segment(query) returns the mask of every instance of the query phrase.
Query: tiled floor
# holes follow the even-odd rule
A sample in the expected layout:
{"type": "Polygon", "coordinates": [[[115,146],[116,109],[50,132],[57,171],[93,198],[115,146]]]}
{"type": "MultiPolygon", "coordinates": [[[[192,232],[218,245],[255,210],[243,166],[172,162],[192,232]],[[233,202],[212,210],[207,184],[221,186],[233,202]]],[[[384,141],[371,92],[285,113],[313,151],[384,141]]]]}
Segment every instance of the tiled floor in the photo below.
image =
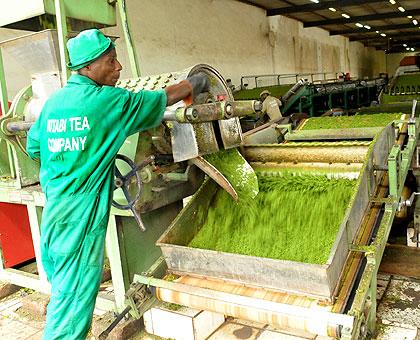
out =
{"type": "Polygon", "coordinates": [[[30,339],[35,340],[42,339],[42,330],[44,326],[44,321],[35,319],[29,315],[25,315],[21,310],[21,305],[22,307],[20,292],[0,301],[0,339],[9,340],[23,340],[30,339]]]}
{"type": "MultiPolygon", "coordinates": [[[[379,301],[377,313],[378,333],[377,339],[390,340],[420,340],[420,280],[410,279],[386,275],[379,275],[378,280],[378,297],[379,301]]],[[[21,307],[21,293],[19,292],[0,301],[0,340],[37,340],[42,338],[42,332],[44,321],[30,315],[25,314],[21,307]]],[[[273,330],[268,326],[232,319],[228,319],[217,331],[210,336],[209,340],[227,340],[231,339],[252,340],[279,340],[312,339],[320,340],[326,338],[313,336],[303,333],[295,334],[273,330]]],[[[140,333],[132,339],[153,339],[155,338],[140,333]]]]}

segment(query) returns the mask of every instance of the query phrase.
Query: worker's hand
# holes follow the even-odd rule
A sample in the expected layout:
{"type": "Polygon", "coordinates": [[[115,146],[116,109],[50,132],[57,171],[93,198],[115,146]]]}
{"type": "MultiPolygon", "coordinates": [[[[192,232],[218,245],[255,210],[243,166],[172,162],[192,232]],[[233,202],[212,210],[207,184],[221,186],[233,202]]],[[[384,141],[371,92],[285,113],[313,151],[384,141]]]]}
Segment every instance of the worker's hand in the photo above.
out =
{"type": "Polygon", "coordinates": [[[192,88],[192,97],[194,98],[203,92],[208,92],[210,87],[210,82],[208,77],[204,72],[200,72],[198,73],[193,75],[187,78],[187,81],[191,84],[192,88]]]}
{"type": "Polygon", "coordinates": [[[210,82],[207,75],[203,72],[200,72],[176,84],[168,86],[165,90],[167,97],[167,106],[172,105],[181,100],[184,100],[186,106],[191,105],[196,96],[198,96],[200,93],[208,91],[210,86],[210,82]]]}

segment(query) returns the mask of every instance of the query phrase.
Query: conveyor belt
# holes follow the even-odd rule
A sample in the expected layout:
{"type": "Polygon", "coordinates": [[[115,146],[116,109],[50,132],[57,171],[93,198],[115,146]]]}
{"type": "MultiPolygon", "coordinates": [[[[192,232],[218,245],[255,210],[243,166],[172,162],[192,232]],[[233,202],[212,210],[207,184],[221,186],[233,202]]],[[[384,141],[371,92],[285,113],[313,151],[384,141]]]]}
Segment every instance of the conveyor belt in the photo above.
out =
{"type": "Polygon", "coordinates": [[[310,333],[327,336],[339,336],[340,325],[348,325],[352,323],[352,317],[331,312],[333,306],[318,300],[300,296],[258,288],[254,288],[225,281],[205,278],[199,278],[187,276],[182,276],[174,282],[168,283],[168,288],[158,287],[160,283],[150,282],[151,285],[156,286],[156,296],[163,301],[184,305],[199,309],[209,310],[242,319],[271,325],[278,328],[285,328],[303,330],[310,333]]]}

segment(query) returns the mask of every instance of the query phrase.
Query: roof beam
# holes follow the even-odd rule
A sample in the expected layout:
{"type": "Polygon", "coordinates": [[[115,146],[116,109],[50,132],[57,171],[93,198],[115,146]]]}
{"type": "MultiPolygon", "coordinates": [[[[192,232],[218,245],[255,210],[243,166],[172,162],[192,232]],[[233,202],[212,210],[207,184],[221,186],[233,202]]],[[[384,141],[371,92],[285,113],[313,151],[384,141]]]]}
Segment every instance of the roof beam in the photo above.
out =
{"type": "Polygon", "coordinates": [[[397,46],[403,46],[403,44],[405,44],[409,46],[409,47],[420,46],[420,42],[416,39],[412,39],[414,40],[396,41],[395,41],[390,40],[388,45],[388,41],[375,42],[371,42],[365,43],[365,46],[370,47],[381,47],[388,48],[389,45],[390,47],[397,46]]]}
{"type": "Polygon", "coordinates": [[[410,53],[413,51],[407,51],[406,47],[411,48],[415,48],[416,51],[420,45],[419,44],[415,42],[410,42],[412,43],[407,43],[407,47],[403,46],[403,44],[397,44],[391,45],[393,44],[387,45],[381,45],[365,46],[368,47],[376,48],[376,50],[386,50],[388,54],[389,53],[393,53],[398,51],[401,52],[406,53],[410,53]]]}
{"type": "Polygon", "coordinates": [[[388,50],[399,49],[406,51],[407,51],[406,48],[410,48],[418,49],[419,45],[413,42],[405,44],[407,45],[407,47],[406,47],[402,45],[404,44],[388,45],[365,45],[366,48],[372,48],[384,50],[388,50]]]}
{"type": "Polygon", "coordinates": [[[248,5],[260,8],[265,10],[267,9],[263,6],[257,3],[251,2],[253,1],[245,0],[236,0],[238,1],[248,5]]]}
{"type": "Polygon", "coordinates": [[[400,40],[413,38],[419,39],[420,37],[420,29],[419,32],[407,32],[403,35],[400,34],[402,33],[389,34],[388,33],[386,37],[382,37],[378,35],[377,35],[369,37],[362,36],[364,37],[349,37],[350,42],[351,41],[360,41],[360,42],[372,40],[379,40],[377,39],[385,40],[391,38],[397,38],[399,42],[400,40]]]}
{"type": "Polygon", "coordinates": [[[412,29],[417,27],[412,24],[413,23],[409,23],[405,24],[396,24],[392,25],[376,26],[372,27],[371,30],[368,30],[360,28],[341,30],[336,30],[330,31],[330,35],[334,35],[355,34],[375,33],[375,30],[382,31],[386,31],[400,29],[412,29]]]}
{"type": "Polygon", "coordinates": [[[330,25],[341,24],[346,24],[350,23],[361,22],[365,23],[371,21],[377,20],[381,20],[395,18],[405,18],[410,15],[415,16],[420,14],[420,9],[416,9],[412,10],[406,10],[405,12],[401,12],[396,10],[392,12],[376,14],[359,16],[352,16],[348,19],[345,18],[331,19],[315,21],[312,21],[304,23],[304,27],[313,27],[330,25]]]}
{"type": "Polygon", "coordinates": [[[331,1],[319,3],[315,4],[316,3],[300,5],[295,5],[286,7],[271,9],[267,10],[267,16],[290,14],[305,12],[310,12],[314,11],[327,9],[331,7],[338,8],[342,8],[351,6],[364,5],[362,4],[372,3],[383,2],[383,0],[334,0],[336,1],[331,1]]]}

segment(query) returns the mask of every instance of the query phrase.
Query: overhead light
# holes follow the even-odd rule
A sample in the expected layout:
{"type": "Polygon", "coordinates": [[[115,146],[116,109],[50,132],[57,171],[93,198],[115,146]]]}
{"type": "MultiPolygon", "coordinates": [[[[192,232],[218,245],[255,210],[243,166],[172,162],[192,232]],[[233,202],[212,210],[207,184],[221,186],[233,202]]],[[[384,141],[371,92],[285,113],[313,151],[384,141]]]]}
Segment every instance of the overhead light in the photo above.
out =
{"type": "Polygon", "coordinates": [[[350,17],[348,14],[344,13],[340,14],[345,18],[349,19],[350,17]]]}
{"type": "Polygon", "coordinates": [[[413,48],[411,48],[411,51],[415,51],[415,49],[413,48]]]}
{"type": "Polygon", "coordinates": [[[332,7],[330,7],[329,10],[333,12],[336,12],[336,9],[332,7]]]}
{"type": "Polygon", "coordinates": [[[388,1],[392,4],[396,4],[396,2],[397,1],[393,0],[388,1]]]}
{"type": "Polygon", "coordinates": [[[406,17],[410,19],[414,18],[410,15],[408,16],[406,17]]]}
{"type": "Polygon", "coordinates": [[[362,28],[364,26],[360,23],[356,23],[355,25],[358,27],[362,28]]]}
{"type": "Polygon", "coordinates": [[[319,0],[309,0],[314,3],[319,3],[319,0]]]}
{"type": "Polygon", "coordinates": [[[383,37],[386,37],[386,34],[384,33],[379,34],[383,37]]]}
{"type": "Polygon", "coordinates": [[[403,47],[407,47],[407,43],[406,45],[404,42],[403,47]]]}
{"type": "Polygon", "coordinates": [[[415,19],[412,20],[412,21],[414,25],[418,25],[418,21],[415,19]]]}
{"type": "Polygon", "coordinates": [[[374,31],[378,34],[381,32],[378,31],[374,31]]]}
{"type": "Polygon", "coordinates": [[[401,6],[399,6],[398,9],[400,12],[405,12],[405,9],[401,6]]]}
{"type": "Polygon", "coordinates": [[[408,51],[411,49],[408,47],[405,49],[408,51]]]}
{"type": "Polygon", "coordinates": [[[369,30],[372,28],[368,25],[364,25],[364,29],[365,28],[369,30]]]}

